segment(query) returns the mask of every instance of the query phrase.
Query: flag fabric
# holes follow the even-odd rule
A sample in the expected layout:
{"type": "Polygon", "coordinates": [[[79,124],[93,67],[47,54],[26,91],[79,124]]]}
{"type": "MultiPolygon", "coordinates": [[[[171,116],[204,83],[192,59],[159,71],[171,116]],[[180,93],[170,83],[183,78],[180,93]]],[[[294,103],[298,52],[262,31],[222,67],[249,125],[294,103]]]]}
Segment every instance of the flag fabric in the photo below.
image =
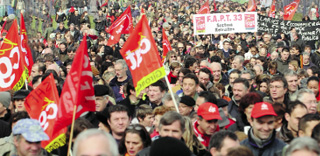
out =
{"type": "Polygon", "coordinates": [[[250,12],[256,11],[257,5],[256,6],[256,1],[254,0],[249,0],[248,2],[248,6],[247,11],[250,12]]]}
{"type": "Polygon", "coordinates": [[[18,34],[18,29],[17,20],[14,20],[14,21],[7,34],[0,49],[0,66],[1,64],[0,73],[0,91],[4,91],[12,89],[12,90],[16,91],[22,88],[28,76],[27,71],[27,70],[24,66],[24,61],[23,56],[24,56],[21,51],[20,42],[20,38],[18,34]]]}
{"type": "Polygon", "coordinates": [[[134,31],[131,34],[123,46],[120,52],[127,64],[131,72],[136,92],[136,95],[139,95],[142,90],[151,84],[166,76],[165,71],[160,59],[156,44],[152,35],[150,27],[149,27],[147,19],[144,14],[137,24],[134,31]]]}
{"type": "Polygon", "coordinates": [[[283,14],[284,20],[292,20],[293,17],[299,5],[300,0],[297,0],[293,1],[293,2],[289,4],[284,7],[284,16],[283,14]]]}
{"type": "Polygon", "coordinates": [[[132,32],[133,31],[133,27],[131,11],[130,5],[121,15],[122,16],[119,16],[115,22],[113,22],[111,26],[105,31],[111,34],[110,35],[107,45],[110,45],[108,46],[115,44],[119,42],[122,33],[123,34],[128,34],[132,32]]]}
{"type": "Polygon", "coordinates": [[[217,12],[217,8],[216,1],[214,0],[214,12],[217,12]]]}
{"type": "Polygon", "coordinates": [[[28,40],[27,33],[24,20],[23,14],[21,12],[20,25],[20,30],[21,44],[21,48],[23,56],[21,57],[23,58],[25,63],[25,67],[27,67],[28,71],[28,75],[30,76],[33,64],[34,64],[30,47],[28,45],[28,40]]]}
{"type": "Polygon", "coordinates": [[[168,52],[168,51],[172,50],[171,44],[170,43],[168,39],[164,29],[163,28],[162,35],[163,39],[162,42],[163,46],[162,47],[163,51],[162,56],[162,63],[166,62],[165,61],[166,56],[168,52]]]}
{"type": "Polygon", "coordinates": [[[43,148],[50,152],[55,149],[61,147],[66,144],[66,138],[65,134],[68,128],[64,128],[58,131],[54,131],[53,128],[58,112],[59,101],[59,97],[54,78],[51,73],[46,79],[42,81],[40,85],[29,94],[26,98],[24,104],[29,116],[33,119],[39,120],[41,126],[44,130],[44,132],[48,135],[50,139],[46,141],[42,141],[41,144],[43,148]]]}
{"type": "Polygon", "coordinates": [[[108,5],[108,0],[106,0],[105,3],[101,4],[100,8],[101,8],[108,5]]]}
{"type": "Polygon", "coordinates": [[[84,36],[82,41],[76,52],[72,66],[70,71],[67,76],[61,93],[56,121],[54,126],[54,130],[57,131],[61,129],[66,127],[72,123],[73,114],[74,106],[77,106],[76,115],[75,117],[77,118],[83,113],[89,111],[95,111],[95,100],[94,91],[92,83],[93,83],[92,76],[92,72],[90,64],[90,61],[87,50],[87,44],[86,40],[87,36],[84,36]]]}
{"type": "Polygon", "coordinates": [[[276,8],[275,4],[275,0],[273,0],[272,4],[270,8],[269,15],[269,17],[275,18],[275,8],[276,8]]]}
{"type": "Polygon", "coordinates": [[[197,14],[209,14],[210,12],[209,5],[209,1],[207,0],[202,6],[198,12],[197,14]]]}

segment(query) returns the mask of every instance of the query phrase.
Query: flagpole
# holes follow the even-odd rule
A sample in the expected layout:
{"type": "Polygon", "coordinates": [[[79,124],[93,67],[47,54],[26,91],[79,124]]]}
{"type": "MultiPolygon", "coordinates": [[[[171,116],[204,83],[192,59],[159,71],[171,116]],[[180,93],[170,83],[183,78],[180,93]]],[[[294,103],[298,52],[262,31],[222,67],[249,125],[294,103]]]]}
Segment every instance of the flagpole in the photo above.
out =
{"type": "Polygon", "coordinates": [[[168,79],[166,75],[165,78],[167,85],[169,89],[170,94],[172,98],[174,104],[177,112],[180,113],[178,107],[177,103],[174,97],[173,92],[172,90],[168,79]]]}
{"type": "Polygon", "coordinates": [[[71,151],[71,146],[73,138],[73,131],[74,127],[75,117],[76,113],[77,105],[74,105],[73,115],[71,127],[70,135],[69,139],[68,152],[67,156],[71,155],[72,156],[71,151]]]}

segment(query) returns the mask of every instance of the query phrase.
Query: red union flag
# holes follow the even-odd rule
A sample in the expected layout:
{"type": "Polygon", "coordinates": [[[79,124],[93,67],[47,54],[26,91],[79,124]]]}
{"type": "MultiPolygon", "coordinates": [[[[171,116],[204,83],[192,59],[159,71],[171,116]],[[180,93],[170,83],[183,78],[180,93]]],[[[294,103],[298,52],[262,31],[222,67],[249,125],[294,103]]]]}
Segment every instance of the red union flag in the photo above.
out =
{"type": "Polygon", "coordinates": [[[209,5],[209,1],[207,0],[202,6],[198,12],[197,14],[209,14],[210,12],[209,5]]]}
{"type": "Polygon", "coordinates": [[[136,90],[136,94],[139,95],[140,91],[142,90],[151,84],[162,78],[166,75],[164,68],[162,65],[156,45],[150,30],[147,19],[144,14],[136,26],[134,32],[131,34],[121,50],[119,51],[125,60],[132,74],[133,80],[134,85],[136,90]]]}
{"type": "Polygon", "coordinates": [[[172,50],[171,44],[170,43],[167,37],[164,28],[162,34],[163,39],[162,44],[163,42],[163,48],[162,46],[163,50],[162,59],[162,63],[166,62],[165,61],[166,56],[168,52],[168,51],[172,50]]]}
{"type": "Polygon", "coordinates": [[[255,0],[249,0],[248,2],[248,6],[247,11],[251,12],[256,11],[256,6],[257,8],[255,0]]]}
{"type": "Polygon", "coordinates": [[[0,52],[0,91],[4,91],[12,89],[16,91],[20,89],[24,85],[25,81],[27,78],[27,71],[25,67],[24,66],[24,61],[23,56],[25,56],[21,53],[20,46],[20,38],[18,34],[18,32],[17,21],[15,20],[12,25],[8,32],[8,33],[1,47],[0,52]]]}
{"type": "Polygon", "coordinates": [[[20,30],[21,44],[21,48],[23,56],[22,57],[24,60],[26,68],[27,66],[28,71],[28,75],[30,76],[33,64],[34,64],[30,47],[28,45],[28,40],[25,24],[23,15],[21,12],[20,26],[20,30]]]}
{"type": "Polygon", "coordinates": [[[90,64],[90,60],[88,55],[87,48],[86,36],[84,36],[82,41],[78,49],[77,49],[71,69],[66,78],[61,94],[58,108],[58,112],[56,120],[54,127],[54,130],[57,131],[61,129],[66,127],[72,123],[72,121],[74,106],[77,106],[76,115],[76,119],[83,113],[89,111],[95,111],[95,101],[94,92],[92,84],[93,83],[92,76],[92,72],[90,64]]]}
{"type": "Polygon", "coordinates": [[[300,0],[297,0],[293,1],[293,2],[289,4],[284,7],[284,20],[292,20],[293,17],[299,5],[300,0]]]}
{"type": "Polygon", "coordinates": [[[106,31],[106,32],[110,33],[110,37],[108,41],[107,45],[110,45],[109,46],[117,43],[118,42],[119,42],[121,34],[128,34],[132,32],[133,31],[133,27],[132,20],[131,10],[130,5],[117,19],[106,31]]]}
{"type": "Polygon", "coordinates": [[[272,4],[270,8],[269,15],[269,17],[275,18],[275,8],[276,8],[275,4],[275,0],[273,0],[272,4]]]}
{"type": "Polygon", "coordinates": [[[26,109],[30,117],[33,119],[39,120],[41,126],[44,130],[45,133],[49,136],[50,140],[41,142],[42,147],[46,149],[49,152],[62,146],[66,143],[66,138],[65,134],[67,130],[66,128],[62,129],[58,131],[53,131],[53,127],[58,113],[59,97],[57,89],[55,83],[54,78],[51,73],[45,80],[41,82],[41,84],[28,95],[24,103],[26,109]]]}

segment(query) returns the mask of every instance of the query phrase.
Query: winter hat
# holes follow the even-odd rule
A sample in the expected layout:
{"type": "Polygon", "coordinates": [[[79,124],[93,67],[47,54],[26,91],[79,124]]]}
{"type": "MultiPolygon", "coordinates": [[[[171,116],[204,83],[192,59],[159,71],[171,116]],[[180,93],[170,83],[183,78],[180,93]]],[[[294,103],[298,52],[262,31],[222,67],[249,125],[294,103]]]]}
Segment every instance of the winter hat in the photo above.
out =
{"type": "Polygon", "coordinates": [[[191,156],[191,152],[184,142],[175,138],[169,137],[162,137],[164,138],[160,138],[153,142],[150,149],[150,156],[191,156]]]}

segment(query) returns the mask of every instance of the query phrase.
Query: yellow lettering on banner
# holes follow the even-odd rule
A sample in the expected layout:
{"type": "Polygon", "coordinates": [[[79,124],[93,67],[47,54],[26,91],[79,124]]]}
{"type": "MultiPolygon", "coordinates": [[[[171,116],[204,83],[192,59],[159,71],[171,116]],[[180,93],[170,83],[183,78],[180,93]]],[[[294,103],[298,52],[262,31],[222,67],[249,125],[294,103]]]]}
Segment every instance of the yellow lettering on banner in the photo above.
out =
{"type": "Polygon", "coordinates": [[[53,150],[58,148],[61,147],[66,144],[66,135],[64,134],[60,134],[60,135],[50,142],[45,148],[45,150],[49,152],[49,153],[53,151],[53,150]]]}
{"type": "Polygon", "coordinates": [[[166,74],[164,68],[165,67],[160,67],[141,79],[142,80],[138,81],[137,86],[135,88],[136,92],[136,96],[138,96],[142,90],[165,76],[166,76],[166,74]]]}
{"type": "Polygon", "coordinates": [[[24,85],[25,81],[29,75],[27,74],[28,70],[25,66],[25,69],[22,74],[18,82],[14,85],[13,90],[16,91],[21,89],[24,85]]]}

